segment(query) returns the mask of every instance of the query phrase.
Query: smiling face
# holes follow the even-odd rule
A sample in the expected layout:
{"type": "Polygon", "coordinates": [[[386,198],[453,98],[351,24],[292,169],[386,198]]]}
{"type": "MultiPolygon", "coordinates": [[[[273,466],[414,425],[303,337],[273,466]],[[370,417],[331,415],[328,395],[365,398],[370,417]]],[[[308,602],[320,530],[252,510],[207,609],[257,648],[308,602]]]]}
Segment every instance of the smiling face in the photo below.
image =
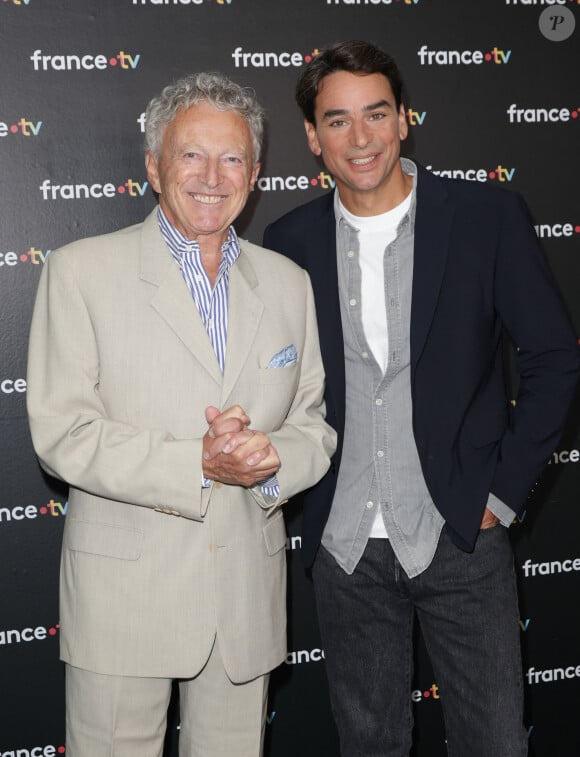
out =
{"type": "Polygon", "coordinates": [[[202,248],[208,244],[220,245],[226,240],[229,227],[242,210],[258,176],[259,164],[253,162],[253,147],[250,131],[245,119],[233,111],[219,111],[206,101],[186,109],[181,109],[164,130],[159,158],[148,151],[145,157],[149,183],[159,195],[160,206],[172,225],[188,239],[197,240],[202,248]]]}
{"type": "Polygon", "coordinates": [[[406,138],[408,131],[403,105],[398,110],[388,78],[379,73],[360,75],[338,70],[322,79],[315,102],[315,124],[305,122],[309,146],[315,155],[320,155],[336,181],[342,203],[354,214],[366,216],[380,214],[399,204],[410,191],[412,180],[403,173],[400,164],[400,142],[406,138]]]}

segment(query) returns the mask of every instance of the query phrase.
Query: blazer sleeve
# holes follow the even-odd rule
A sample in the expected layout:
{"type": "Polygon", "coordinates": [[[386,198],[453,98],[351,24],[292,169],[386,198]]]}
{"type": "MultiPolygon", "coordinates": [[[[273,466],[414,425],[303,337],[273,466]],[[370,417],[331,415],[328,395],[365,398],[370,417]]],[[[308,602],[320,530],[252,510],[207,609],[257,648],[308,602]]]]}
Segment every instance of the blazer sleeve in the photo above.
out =
{"type": "Polygon", "coordinates": [[[99,356],[90,313],[76,278],[71,254],[62,254],[65,250],[52,252],[43,268],[33,314],[29,344],[27,405],[33,443],[43,469],[51,475],[66,481],[70,485],[99,497],[152,508],[158,508],[196,520],[203,518],[211,490],[201,488],[202,439],[177,439],[162,429],[137,428],[109,417],[99,395],[99,356]]]}
{"type": "Polygon", "coordinates": [[[577,340],[563,306],[559,292],[533,228],[529,212],[522,198],[514,193],[506,193],[506,205],[500,234],[495,276],[495,297],[496,309],[517,349],[517,364],[520,380],[511,422],[501,441],[500,453],[491,487],[491,492],[515,511],[519,511],[559,440],[580,372],[580,358],[577,340]]]}

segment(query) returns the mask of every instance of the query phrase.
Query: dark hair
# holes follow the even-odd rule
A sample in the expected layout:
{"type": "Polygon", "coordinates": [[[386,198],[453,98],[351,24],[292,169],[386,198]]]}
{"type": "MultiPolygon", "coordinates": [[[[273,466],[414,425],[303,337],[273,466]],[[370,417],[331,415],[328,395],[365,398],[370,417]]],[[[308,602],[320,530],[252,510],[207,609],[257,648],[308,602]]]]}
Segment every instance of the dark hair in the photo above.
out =
{"type": "Polygon", "coordinates": [[[321,51],[307,66],[299,77],[296,87],[295,94],[296,101],[307,121],[315,124],[315,101],[321,81],[330,74],[339,71],[345,71],[361,75],[367,75],[375,73],[383,74],[388,80],[394,95],[397,109],[401,106],[403,83],[398,68],[393,58],[372,43],[360,40],[352,40],[338,43],[321,51]]]}

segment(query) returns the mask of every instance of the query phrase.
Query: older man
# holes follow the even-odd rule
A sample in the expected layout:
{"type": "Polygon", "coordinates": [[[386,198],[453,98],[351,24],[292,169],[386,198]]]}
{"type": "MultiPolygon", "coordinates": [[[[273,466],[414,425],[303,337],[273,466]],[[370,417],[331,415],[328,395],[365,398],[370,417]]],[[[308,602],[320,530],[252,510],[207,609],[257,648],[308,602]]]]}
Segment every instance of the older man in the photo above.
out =
{"type": "Polygon", "coordinates": [[[221,75],[197,74],[168,87],[147,107],[146,162],[149,181],[159,196],[159,206],[141,224],[104,236],[84,240],[51,253],[42,274],[32,325],[29,361],[29,414],[35,448],[45,470],[70,484],[69,510],[64,535],[61,576],[61,655],[67,666],[67,753],[72,757],[145,757],[161,755],[172,679],[180,679],[181,723],[180,754],[198,757],[255,757],[261,752],[269,671],[285,657],[285,530],[280,506],[287,498],[316,482],[327,470],[335,436],[323,420],[323,377],[311,290],[307,275],[287,259],[238,239],[232,224],[243,208],[257,178],[263,112],[251,94],[221,75]]]}

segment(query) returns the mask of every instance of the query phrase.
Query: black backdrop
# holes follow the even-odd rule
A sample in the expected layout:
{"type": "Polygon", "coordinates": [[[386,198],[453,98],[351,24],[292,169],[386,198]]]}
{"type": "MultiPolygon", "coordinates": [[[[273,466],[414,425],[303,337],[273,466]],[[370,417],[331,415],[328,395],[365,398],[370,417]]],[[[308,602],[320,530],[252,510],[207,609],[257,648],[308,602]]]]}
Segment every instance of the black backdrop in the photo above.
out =
{"type": "MultiPolygon", "coordinates": [[[[0,757],[49,757],[64,753],[63,670],[58,658],[57,583],[60,539],[67,501],[67,488],[41,474],[32,451],[25,414],[27,331],[42,262],[51,249],[80,237],[109,231],[141,220],[155,202],[146,180],[141,149],[144,104],[169,81],[193,70],[220,70],[255,88],[268,113],[268,141],[260,182],[238,226],[243,236],[259,243],[265,223],[330,187],[332,181],[308,151],[292,93],[295,79],[308,57],[325,44],[354,37],[373,40],[396,56],[406,77],[410,136],[404,150],[431,170],[507,186],[524,193],[576,327],[580,326],[579,86],[580,30],[571,30],[580,13],[576,0],[225,0],[0,0],[0,471],[0,757]]],[[[577,716],[580,699],[580,675],[578,578],[580,569],[578,490],[580,462],[577,402],[567,432],[523,514],[512,528],[521,598],[521,621],[530,753],[539,757],[580,756],[577,716]]],[[[299,502],[289,505],[289,656],[273,677],[267,729],[268,756],[334,757],[338,751],[327,699],[323,655],[317,629],[311,586],[299,560],[299,502]]],[[[415,755],[446,755],[438,688],[419,638],[413,698],[417,733],[415,755]]],[[[166,755],[176,755],[177,718],[172,715],[166,755]]]]}

